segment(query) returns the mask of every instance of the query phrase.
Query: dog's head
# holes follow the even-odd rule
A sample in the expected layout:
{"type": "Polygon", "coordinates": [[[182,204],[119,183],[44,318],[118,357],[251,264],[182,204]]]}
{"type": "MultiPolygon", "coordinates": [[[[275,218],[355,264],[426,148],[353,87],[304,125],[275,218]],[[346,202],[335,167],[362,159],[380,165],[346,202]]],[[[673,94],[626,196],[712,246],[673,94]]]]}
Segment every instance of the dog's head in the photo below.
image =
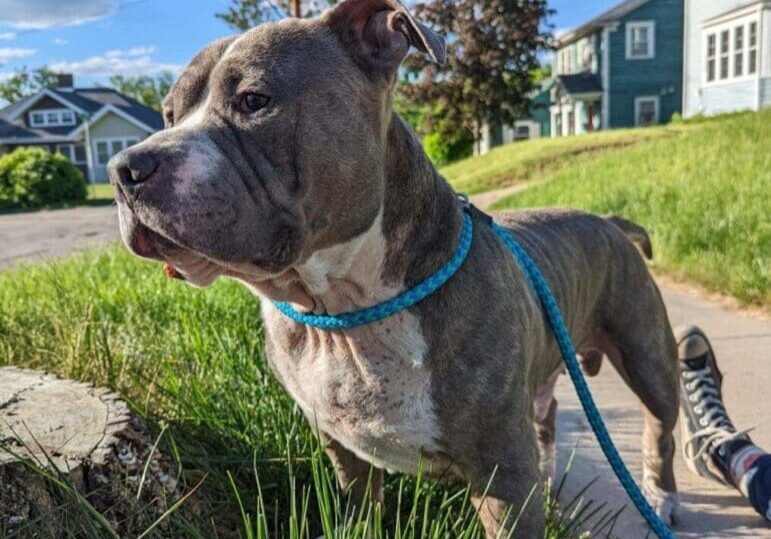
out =
{"type": "Polygon", "coordinates": [[[412,45],[441,63],[445,54],[441,39],[418,22],[395,0],[348,0],[310,21],[290,20],[259,26],[240,36],[219,40],[201,51],[183,71],[163,106],[166,128],[114,157],[107,168],[116,188],[122,237],[136,255],[171,263],[189,282],[204,287],[223,274],[247,277],[252,280],[273,279],[322,248],[350,239],[367,229],[379,213],[383,197],[386,136],[391,117],[391,94],[399,65],[412,45]]]}

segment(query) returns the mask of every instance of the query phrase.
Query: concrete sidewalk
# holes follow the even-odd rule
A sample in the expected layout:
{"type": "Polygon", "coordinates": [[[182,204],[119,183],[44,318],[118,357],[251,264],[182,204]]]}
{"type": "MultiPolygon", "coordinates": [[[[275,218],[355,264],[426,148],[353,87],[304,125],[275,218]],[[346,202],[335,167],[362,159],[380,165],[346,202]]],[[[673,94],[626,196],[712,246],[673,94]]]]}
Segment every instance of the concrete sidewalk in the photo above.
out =
{"type": "MultiPolygon", "coordinates": [[[[727,409],[738,428],[756,427],[752,434],[754,441],[764,448],[771,448],[771,424],[768,413],[769,382],[771,378],[771,323],[735,313],[672,289],[662,288],[671,323],[677,325],[685,323],[696,324],[703,328],[712,342],[724,375],[724,392],[727,409]]],[[[572,451],[576,448],[574,461],[568,477],[565,501],[594,479],[599,478],[587,493],[585,498],[600,502],[606,501],[612,509],[627,505],[614,530],[614,536],[626,539],[646,537],[647,529],[613,474],[593,435],[568,376],[562,376],[558,385],[557,396],[559,402],[558,429],[559,472],[563,470],[572,451]]],[[[682,498],[681,520],[674,530],[680,538],[771,538],[771,527],[752,510],[738,492],[701,479],[688,470],[680,454],[679,424],[676,431],[678,446],[675,472],[682,498]]],[[[589,379],[589,384],[613,438],[633,476],[639,481],[641,474],[640,440],[643,424],[638,400],[622,381],[609,363],[605,362],[599,376],[589,379]]]]}

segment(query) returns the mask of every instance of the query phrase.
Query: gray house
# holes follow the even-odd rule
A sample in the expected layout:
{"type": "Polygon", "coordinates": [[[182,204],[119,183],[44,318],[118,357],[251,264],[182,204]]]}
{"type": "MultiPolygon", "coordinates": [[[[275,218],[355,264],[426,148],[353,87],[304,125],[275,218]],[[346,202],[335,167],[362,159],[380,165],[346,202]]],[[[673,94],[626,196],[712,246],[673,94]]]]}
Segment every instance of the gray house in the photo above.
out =
{"type": "Polygon", "coordinates": [[[740,110],[758,110],[771,105],[771,0],[686,0],[685,9],[683,116],[690,117],[699,114],[709,115],[740,110]]]}
{"type": "Polygon", "coordinates": [[[0,155],[19,147],[41,147],[51,152],[59,152],[79,167],[90,182],[107,182],[106,164],[113,155],[149,136],[163,127],[162,117],[159,113],[109,88],[74,88],[72,75],[60,75],[57,88],[45,89],[8,106],[0,111],[0,155]]]}

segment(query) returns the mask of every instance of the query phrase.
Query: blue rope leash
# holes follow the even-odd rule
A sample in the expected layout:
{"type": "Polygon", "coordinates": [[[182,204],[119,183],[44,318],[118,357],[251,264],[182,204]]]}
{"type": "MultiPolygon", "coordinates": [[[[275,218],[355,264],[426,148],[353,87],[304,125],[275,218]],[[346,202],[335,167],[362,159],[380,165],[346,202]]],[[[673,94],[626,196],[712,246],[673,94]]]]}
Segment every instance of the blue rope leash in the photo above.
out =
{"type": "MultiPolygon", "coordinates": [[[[649,504],[623,462],[609,434],[591,394],[576,357],[576,352],[556,301],[548,284],[535,263],[509,232],[490,220],[490,224],[494,232],[509,249],[523,270],[530,285],[538,296],[556,338],[558,346],[583,408],[596,437],[615,474],[637,509],[660,539],[676,539],[675,535],[661,520],[649,504]]],[[[466,199],[462,198],[464,203],[463,226],[458,246],[452,259],[421,283],[397,296],[374,306],[357,311],[335,315],[299,313],[287,302],[274,302],[275,307],[285,315],[297,323],[325,330],[340,330],[349,329],[381,320],[415,305],[436,291],[450,279],[464,263],[471,246],[473,235],[473,224],[466,199]]]]}
{"type": "Polygon", "coordinates": [[[274,302],[275,307],[284,314],[296,322],[309,326],[329,330],[339,330],[348,329],[382,320],[415,305],[433,293],[446,283],[457,271],[461,267],[467,256],[471,246],[473,235],[473,222],[468,211],[463,211],[463,223],[459,243],[453,258],[432,275],[414,287],[393,298],[371,307],[356,311],[335,315],[300,313],[289,304],[285,302],[274,302]]]}
{"type": "Polygon", "coordinates": [[[549,286],[539,269],[532,259],[507,230],[492,222],[492,229],[513,254],[523,270],[532,288],[538,296],[556,339],[563,359],[585,413],[596,437],[611,467],[625,490],[637,509],[657,536],[662,539],[676,539],[675,535],[653,510],[623,462],[611,438],[592,396],[576,357],[576,352],[560,310],[549,286]]]}

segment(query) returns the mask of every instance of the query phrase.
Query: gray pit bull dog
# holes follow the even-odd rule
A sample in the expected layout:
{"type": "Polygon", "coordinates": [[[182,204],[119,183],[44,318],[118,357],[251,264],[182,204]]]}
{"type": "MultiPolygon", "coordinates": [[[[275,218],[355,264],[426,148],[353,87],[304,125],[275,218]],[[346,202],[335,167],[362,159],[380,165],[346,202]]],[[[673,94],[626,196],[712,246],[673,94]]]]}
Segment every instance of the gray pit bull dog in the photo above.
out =
{"type": "MultiPolygon", "coordinates": [[[[122,237],[134,254],[168,263],[192,285],[207,286],[220,276],[235,278],[260,297],[270,366],[324,442],[343,486],[360,499],[373,463],[375,498],[381,497],[382,469],[415,473],[421,454],[428,469],[471,483],[478,512],[489,537],[505,531],[534,486],[539,497],[542,478],[554,473],[555,401],[552,390],[562,365],[554,337],[518,264],[479,214],[475,214],[473,246],[465,264],[445,286],[416,306],[380,322],[345,331],[323,331],[297,324],[277,311],[270,300],[291,301],[299,310],[335,314],[374,305],[415,285],[442,266],[455,253],[463,214],[453,190],[431,165],[414,134],[392,110],[392,93],[399,64],[412,46],[441,63],[445,54],[441,38],[416,20],[395,0],[347,0],[314,20],[283,20],[213,43],[197,55],[181,75],[165,104],[166,129],[114,157],[108,168],[117,193],[122,237]]],[[[605,354],[642,401],[645,420],[643,439],[643,486],[648,499],[667,523],[675,516],[677,497],[672,465],[678,398],[675,345],[661,297],[638,251],[623,230],[646,239],[645,232],[631,223],[563,209],[498,213],[496,217],[530,253],[551,284],[581,355],[593,364],[605,354]]],[[[531,500],[517,525],[517,537],[542,537],[544,525],[542,505],[531,500]]]]}

